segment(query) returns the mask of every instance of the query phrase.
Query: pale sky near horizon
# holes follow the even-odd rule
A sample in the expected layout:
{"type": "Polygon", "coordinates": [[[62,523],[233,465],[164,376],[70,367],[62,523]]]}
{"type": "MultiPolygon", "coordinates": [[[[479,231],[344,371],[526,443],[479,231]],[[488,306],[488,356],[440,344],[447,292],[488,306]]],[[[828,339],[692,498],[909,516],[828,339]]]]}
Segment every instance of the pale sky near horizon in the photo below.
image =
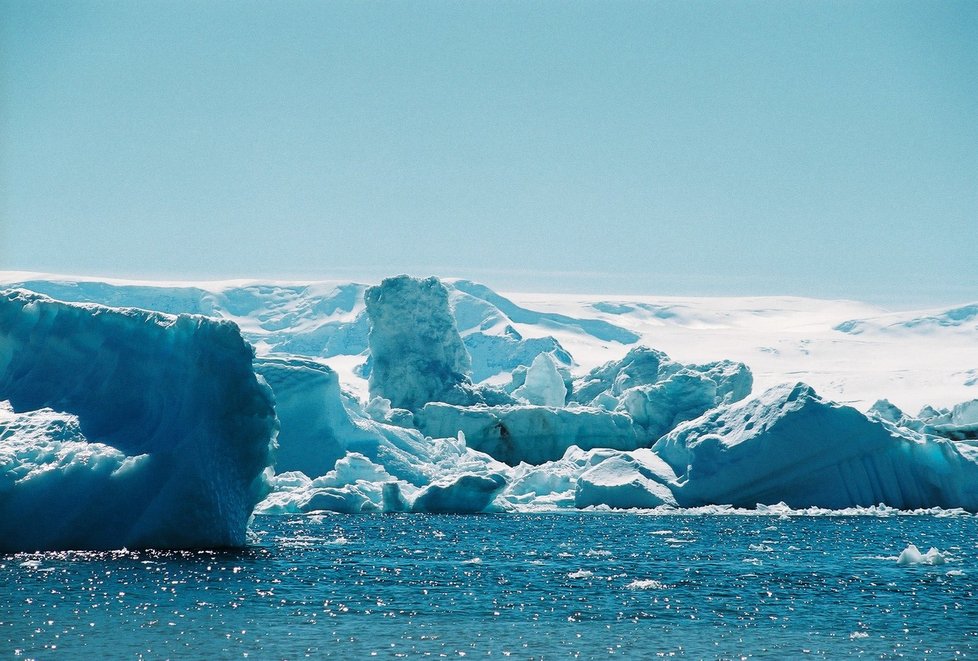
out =
{"type": "Polygon", "coordinates": [[[468,277],[502,290],[711,295],[790,294],[901,303],[978,302],[978,2],[706,1],[680,2],[343,2],[0,0],[0,269],[146,278],[377,278],[398,273],[468,277]]]}

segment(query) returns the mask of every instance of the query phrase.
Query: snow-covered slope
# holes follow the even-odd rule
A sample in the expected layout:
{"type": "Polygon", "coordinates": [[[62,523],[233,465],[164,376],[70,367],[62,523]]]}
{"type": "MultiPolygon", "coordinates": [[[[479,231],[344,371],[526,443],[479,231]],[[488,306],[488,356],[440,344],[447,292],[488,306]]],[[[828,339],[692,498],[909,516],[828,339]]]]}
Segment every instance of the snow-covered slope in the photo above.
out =
{"type": "MultiPolygon", "coordinates": [[[[558,364],[579,375],[610,360],[621,359],[630,348],[641,345],[660,349],[682,363],[704,363],[726,359],[749,365],[757,390],[801,380],[812,385],[821,395],[865,410],[883,396],[904,410],[915,411],[928,404],[944,408],[978,396],[978,304],[893,313],[865,303],[786,297],[682,297],[497,293],[471,282],[446,279],[446,284],[459,332],[471,357],[473,381],[506,384],[509,372],[543,352],[552,353],[558,364]]],[[[237,281],[186,283],[158,283],[0,272],[0,286],[20,286],[64,300],[149,309],[172,313],[198,313],[234,321],[260,354],[283,353],[320,357],[337,371],[344,386],[367,398],[367,380],[358,370],[366,360],[368,324],[362,295],[369,285],[331,281],[310,283],[237,281]]]]}

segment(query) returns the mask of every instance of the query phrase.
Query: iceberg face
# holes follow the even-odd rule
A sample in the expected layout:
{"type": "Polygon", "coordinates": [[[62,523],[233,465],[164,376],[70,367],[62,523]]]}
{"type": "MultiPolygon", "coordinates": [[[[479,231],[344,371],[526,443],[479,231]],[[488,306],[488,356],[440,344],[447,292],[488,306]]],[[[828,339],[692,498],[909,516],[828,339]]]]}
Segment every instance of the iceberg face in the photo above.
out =
{"type": "Polygon", "coordinates": [[[345,455],[349,439],[360,431],[350,421],[342,404],[338,377],[333,370],[312,360],[295,357],[267,357],[254,360],[255,370],[271,387],[275,397],[275,407],[280,423],[274,469],[278,472],[300,471],[309,476],[322,475],[332,469],[337,460],[345,455]]]}
{"type": "Polygon", "coordinates": [[[266,468],[271,465],[277,423],[270,390],[252,372],[253,349],[243,341],[235,325],[204,318],[60,303],[30,292],[16,291],[0,293],[0,399],[10,403],[0,422],[0,433],[8,480],[0,495],[0,550],[223,547],[244,545],[247,522],[256,503],[267,494],[266,468]]]}
{"type": "Polygon", "coordinates": [[[464,474],[441,479],[425,487],[413,501],[412,509],[416,512],[439,513],[476,513],[484,511],[506,484],[506,478],[500,474],[492,473],[487,475],[477,474],[464,474]]]}
{"type": "Polygon", "coordinates": [[[901,429],[879,419],[867,417],[851,407],[824,401],[807,385],[773,387],[756,400],[716,409],[681,426],[657,442],[653,448],[679,475],[674,492],[681,506],[727,504],[744,507],[782,502],[793,508],[820,507],[833,509],[884,504],[901,509],[939,507],[978,510],[978,467],[952,443],[901,429]]]}
{"type": "Polygon", "coordinates": [[[406,276],[385,279],[379,286],[368,289],[365,296],[366,308],[370,323],[369,345],[372,367],[369,379],[370,396],[389,399],[392,406],[414,411],[433,400],[467,405],[479,401],[466,374],[470,369],[470,359],[459,334],[449,307],[447,289],[436,279],[417,280],[406,276]]]}
{"type": "Polygon", "coordinates": [[[643,440],[626,414],[585,407],[560,409],[537,406],[463,407],[440,403],[430,403],[415,416],[418,427],[423,433],[433,437],[451,436],[459,432],[463,434],[469,447],[510,465],[522,463],[541,464],[561,458],[570,447],[576,446],[586,450],[598,447],[627,450],[639,448],[643,440]]]}
{"type": "Polygon", "coordinates": [[[525,375],[524,383],[511,394],[516,398],[522,400],[529,404],[550,407],[564,407],[567,392],[567,388],[554,360],[549,354],[541,353],[536,356],[525,375]]]}
{"type": "Polygon", "coordinates": [[[687,370],[682,370],[660,383],[649,386],[636,386],[625,391],[620,398],[620,407],[626,411],[636,423],[645,429],[648,438],[657,439],[680,423],[697,417],[717,404],[717,388],[715,383],[701,374],[687,370]]]}

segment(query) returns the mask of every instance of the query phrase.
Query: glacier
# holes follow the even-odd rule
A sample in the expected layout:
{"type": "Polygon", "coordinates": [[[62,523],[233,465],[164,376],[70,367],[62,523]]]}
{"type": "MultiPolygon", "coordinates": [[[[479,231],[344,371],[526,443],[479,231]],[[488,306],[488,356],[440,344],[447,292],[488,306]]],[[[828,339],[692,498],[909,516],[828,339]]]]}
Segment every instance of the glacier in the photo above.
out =
{"type": "Polygon", "coordinates": [[[270,390],[252,371],[253,352],[233,324],[201,317],[63,303],[26,290],[0,293],[0,452],[4,468],[0,491],[0,550],[233,547],[245,545],[247,524],[255,505],[268,494],[267,472],[274,461],[274,441],[278,426],[270,390]]]}
{"type": "MultiPolygon", "coordinates": [[[[89,537],[30,539],[10,522],[12,546],[240,545],[250,513],[501,512],[571,508],[694,511],[717,507],[849,510],[853,508],[978,509],[978,400],[966,396],[978,364],[968,307],[889,316],[848,302],[809,302],[799,299],[744,299],[741,309],[726,301],[590,299],[566,303],[559,297],[501,295],[473,281],[395,276],[372,286],[358,283],[229,283],[160,284],[10,277],[0,281],[70,301],[62,304],[22,290],[2,294],[21,308],[7,310],[0,326],[0,459],[7,468],[8,520],[30,507],[72,512],[71,531],[111,500],[136,502],[156,489],[153,507],[174,517],[151,532],[141,519],[112,539],[95,525],[89,537]],[[890,345],[906,361],[933,333],[943,333],[957,354],[945,367],[918,368],[931,403],[913,417],[888,400],[875,400],[900,380],[873,380],[876,361],[860,377],[850,366],[890,345]],[[62,321],[43,332],[17,335],[32,306],[61,310],[62,321]],[[232,370],[207,367],[212,334],[241,348],[232,370]],[[219,388],[247,391],[238,410],[218,395],[219,388]],[[51,495],[58,490],[91,494],[91,507],[51,495]],[[214,373],[210,388],[187,376],[200,369],[214,373]],[[852,346],[834,369],[822,356],[852,346]],[[209,537],[195,537],[195,519],[208,522],[209,537]],[[109,374],[94,389],[84,374],[109,374]],[[143,364],[135,376],[117,366],[143,364]],[[47,360],[56,355],[67,380],[47,360]],[[797,381],[798,374],[817,382],[816,388],[797,381]],[[102,320],[88,329],[85,315],[102,320]],[[858,394],[838,404],[832,396],[858,394]],[[749,340],[757,351],[737,349],[749,340]],[[808,333],[819,322],[823,336],[808,333]]],[[[899,402],[920,403],[895,386],[899,402]]]]}

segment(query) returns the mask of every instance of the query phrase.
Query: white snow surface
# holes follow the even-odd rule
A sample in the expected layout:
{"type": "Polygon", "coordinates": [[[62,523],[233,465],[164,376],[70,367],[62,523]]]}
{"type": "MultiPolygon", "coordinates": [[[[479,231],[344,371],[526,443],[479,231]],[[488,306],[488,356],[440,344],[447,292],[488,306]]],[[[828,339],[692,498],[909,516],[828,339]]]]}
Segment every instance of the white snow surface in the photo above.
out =
{"type": "MultiPolygon", "coordinates": [[[[756,390],[803,380],[825,397],[865,410],[884,397],[906,411],[919,411],[923,406],[948,407],[978,397],[978,321],[965,313],[978,303],[921,310],[891,311],[864,302],[793,297],[696,297],[527,293],[497,293],[469,281],[443,278],[463,340],[471,351],[476,382],[532,362],[538,352],[551,351],[555,340],[572,358],[577,376],[610,360],[618,360],[637,344],[661,350],[677,361],[698,364],[727,359],[744,363],[752,369],[756,390]],[[498,365],[476,367],[477,358],[468,343],[471,334],[491,338],[498,365]],[[836,330],[849,321],[860,333],[836,330]],[[541,338],[545,345],[515,350],[541,338]]],[[[367,399],[367,381],[355,372],[366,356],[368,327],[362,295],[368,284],[334,281],[307,282],[235,280],[200,282],[142,281],[23,272],[0,272],[0,287],[22,286],[64,301],[90,302],[176,313],[198,313],[234,321],[260,354],[275,352],[321,357],[339,373],[342,385],[367,399]]]]}
{"type": "MultiPolygon", "coordinates": [[[[501,294],[466,280],[391,278],[379,284],[266,282],[155,283],[0,272],[0,280],[66,300],[205,315],[234,322],[258,353],[252,368],[271,385],[281,429],[273,491],[255,510],[262,513],[403,511],[458,512],[592,508],[638,508],[699,513],[759,512],[788,513],[978,510],[978,322],[971,306],[893,313],[863,303],[783,297],[702,298],[501,294]]],[[[25,415],[15,406],[0,418],[19,435],[8,451],[16,455],[27,436],[56,456],[113,473],[143,460],[89,433],[83,414],[57,406],[25,415]]]]}

